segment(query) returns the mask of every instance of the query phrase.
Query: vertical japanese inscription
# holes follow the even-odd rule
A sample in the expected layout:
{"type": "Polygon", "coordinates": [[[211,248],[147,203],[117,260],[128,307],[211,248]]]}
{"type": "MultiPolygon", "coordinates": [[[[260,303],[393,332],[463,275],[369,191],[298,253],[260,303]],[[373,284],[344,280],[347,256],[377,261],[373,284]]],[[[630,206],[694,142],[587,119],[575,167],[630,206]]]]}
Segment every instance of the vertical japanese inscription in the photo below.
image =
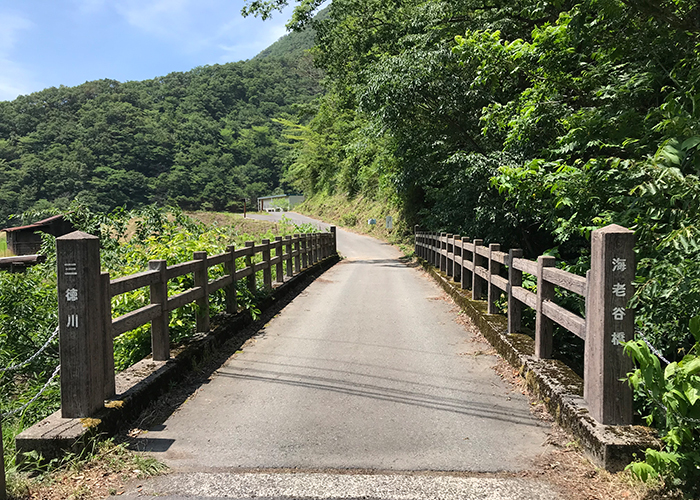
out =
{"type": "Polygon", "coordinates": [[[105,327],[103,319],[102,290],[100,267],[99,238],[79,231],[57,238],[57,255],[59,322],[60,336],[59,348],[61,361],[61,396],[62,416],[66,418],[87,417],[102,407],[105,393],[105,327]]]}
{"type": "Polygon", "coordinates": [[[632,368],[630,358],[623,353],[622,344],[632,338],[634,323],[634,312],[627,307],[631,295],[635,269],[634,256],[634,233],[620,226],[612,225],[593,232],[591,239],[591,271],[589,271],[586,304],[586,329],[584,375],[584,397],[588,403],[591,416],[603,424],[628,424],[632,422],[632,400],[630,388],[621,381],[632,368]]]}
{"type": "Polygon", "coordinates": [[[627,258],[613,257],[611,262],[612,284],[611,290],[613,326],[613,330],[611,336],[611,343],[615,346],[621,346],[628,339],[625,330],[625,326],[623,322],[627,313],[626,307],[627,299],[627,284],[624,280],[624,276],[627,269],[627,258]]]}

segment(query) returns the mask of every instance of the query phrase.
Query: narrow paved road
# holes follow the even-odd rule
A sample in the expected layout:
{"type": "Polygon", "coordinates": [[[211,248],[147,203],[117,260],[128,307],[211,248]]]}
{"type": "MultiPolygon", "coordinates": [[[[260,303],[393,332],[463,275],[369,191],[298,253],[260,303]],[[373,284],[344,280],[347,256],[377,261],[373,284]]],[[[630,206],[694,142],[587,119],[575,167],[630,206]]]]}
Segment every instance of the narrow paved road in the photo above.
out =
{"type": "Polygon", "coordinates": [[[455,321],[455,314],[436,285],[418,270],[401,263],[397,249],[373,239],[338,230],[338,248],[345,259],[324,274],[263,328],[258,337],[220,367],[215,377],[161,426],[144,435],[142,446],[177,473],[146,484],[140,493],[181,494],[192,498],[250,498],[363,498],[454,498],[430,493],[452,491],[464,498],[552,498],[555,494],[544,486],[515,479],[473,482],[473,478],[424,476],[425,471],[499,472],[524,470],[541,451],[547,430],[530,415],[528,400],[501,380],[492,369],[496,359],[476,352],[469,333],[455,321]],[[372,472],[376,475],[339,474],[339,471],[372,472]],[[283,473],[294,468],[297,474],[283,473]]]}

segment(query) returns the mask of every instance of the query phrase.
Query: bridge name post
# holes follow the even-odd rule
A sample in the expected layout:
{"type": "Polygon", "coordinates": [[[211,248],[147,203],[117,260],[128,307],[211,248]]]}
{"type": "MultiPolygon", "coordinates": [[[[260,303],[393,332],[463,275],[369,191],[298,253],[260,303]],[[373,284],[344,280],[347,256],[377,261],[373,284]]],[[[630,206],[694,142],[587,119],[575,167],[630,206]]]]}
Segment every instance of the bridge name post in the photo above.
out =
{"type": "Polygon", "coordinates": [[[101,279],[99,238],[83,232],[76,231],[56,239],[58,283],[59,348],[61,367],[61,412],[63,418],[76,418],[88,417],[103,407],[105,395],[105,345],[106,339],[103,298],[100,292],[102,284],[101,279]]]}

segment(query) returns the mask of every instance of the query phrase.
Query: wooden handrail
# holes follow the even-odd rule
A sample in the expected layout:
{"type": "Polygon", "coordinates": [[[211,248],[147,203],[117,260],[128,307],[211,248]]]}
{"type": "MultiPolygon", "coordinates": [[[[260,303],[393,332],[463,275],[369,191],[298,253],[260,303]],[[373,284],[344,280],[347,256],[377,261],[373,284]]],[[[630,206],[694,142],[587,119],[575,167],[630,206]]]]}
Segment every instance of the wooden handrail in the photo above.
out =
{"type": "Polygon", "coordinates": [[[146,324],[151,323],[152,354],[155,361],[164,361],[170,358],[169,325],[169,312],[196,301],[197,331],[209,331],[209,296],[218,290],[224,289],[226,294],[226,313],[233,314],[237,311],[236,292],[237,281],[246,278],[251,291],[256,292],[256,272],[263,271],[265,287],[272,289],[271,270],[275,269],[277,285],[284,282],[286,265],[286,279],[291,278],[306,268],[336,253],[335,227],[329,233],[301,234],[256,245],[251,241],[241,248],[228,247],[226,252],[210,256],[203,252],[194,252],[193,260],[168,266],[163,260],[149,262],[149,270],[111,280],[108,273],[100,273],[99,241],[94,236],[77,232],[57,239],[57,256],[59,280],[59,308],[62,364],[65,368],[62,379],[62,411],[64,417],[88,417],[100,408],[106,398],[114,395],[113,338],[146,324]],[[111,317],[111,298],[149,286],[151,303],[116,318],[111,317]],[[168,298],[168,281],[192,273],[195,286],[168,298]],[[223,265],[224,276],[209,280],[209,268],[223,265]],[[75,363],[90,367],[89,371],[67,369],[75,363]],[[240,258],[245,258],[246,266],[237,270],[235,261],[240,258]],[[262,262],[253,262],[256,254],[262,254],[262,262]],[[83,373],[89,377],[84,380],[79,378],[83,373]],[[102,354],[95,363],[96,352],[102,354]]]}
{"type": "MultiPolygon", "coordinates": [[[[621,352],[620,343],[633,337],[632,311],[626,307],[632,289],[634,253],[632,232],[618,226],[609,226],[593,233],[599,235],[592,239],[592,256],[596,251],[597,259],[592,257],[592,270],[595,281],[555,267],[555,258],[541,255],[536,261],[525,259],[521,250],[512,250],[508,253],[502,252],[497,244],[485,246],[481,240],[470,241],[457,235],[425,232],[416,227],[415,236],[415,254],[442,272],[447,279],[459,284],[462,289],[471,288],[473,300],[480,300],[484,291],[488,292],[487,310],[490,315],[496,313],[496,302],[502,291],[508,295],[508,333],[517,333],[521,327],[522,305],[535,310],[535,356],[542,358],[551,357],[553,347],[553,322],[586,341],[585,363],[599,367],[608,362],[616,376],[584,381],[592,402],[592,411],[601,422],[618,424],[631,422],[630,395],[615,382],[625,375],[630,363],[621,352]],[[588,317],[583,318],[554,302],[556,286],[585,298],[588,317]],[[537,294],[522,288],[522,273],[526,273],[537,279],[537,294]],[[503,266],[507,267],[507,278],[500,275],[503,266]],[[620,393],[619,397],[601,396],[620,393]]],[[[594,373],[604,373],[600,367],[594,373]]]]}

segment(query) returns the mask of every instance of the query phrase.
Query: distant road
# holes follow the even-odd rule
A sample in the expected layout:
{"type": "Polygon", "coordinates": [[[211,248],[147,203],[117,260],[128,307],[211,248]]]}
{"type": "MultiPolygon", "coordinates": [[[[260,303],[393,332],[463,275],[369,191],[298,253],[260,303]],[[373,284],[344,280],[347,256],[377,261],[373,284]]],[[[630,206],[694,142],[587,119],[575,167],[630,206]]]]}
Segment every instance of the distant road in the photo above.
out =
{"type": "Polygon", "coordinates": [[[289,211],[290,212],[272,212],[267,214],[255,213],[248,213],[246,216],[251,219],[269,221],[280,221],[283,217],[291,220],[295,224],[311,224],[321,229],[327,229],[332,225],[308,217],[298,213],[289,211]]]}
{"type": "MultiPolygon", "coordinates": [[[[436,478],[425,471],[458,471],[472,473],[512,472],[527,469],[541,452],[548,430],[531,415],[527,398],[499,378],[492,368],[497,360],[456,321],[457,314],[440,289],[418,269],[403,264],[396,248],[369,237],[338,230],[338,246],[345,259],[325,273],[266,325],[258,338],[229,359],[203,387],[160,427],[151,430],[140,439],[142,446],[174,470],[174,474],[143,483],[142,494],[168,494],[175,498],[349,498],[346,492],[357,491],[355,498],[558,498],[546,484],[512,478],[436,478]]],[[[292,220],[328,226],[298,214],[286,213],[292,220]]],[[[266,220],[278,220],[281,214],[249,216],[266,220]]]]}

